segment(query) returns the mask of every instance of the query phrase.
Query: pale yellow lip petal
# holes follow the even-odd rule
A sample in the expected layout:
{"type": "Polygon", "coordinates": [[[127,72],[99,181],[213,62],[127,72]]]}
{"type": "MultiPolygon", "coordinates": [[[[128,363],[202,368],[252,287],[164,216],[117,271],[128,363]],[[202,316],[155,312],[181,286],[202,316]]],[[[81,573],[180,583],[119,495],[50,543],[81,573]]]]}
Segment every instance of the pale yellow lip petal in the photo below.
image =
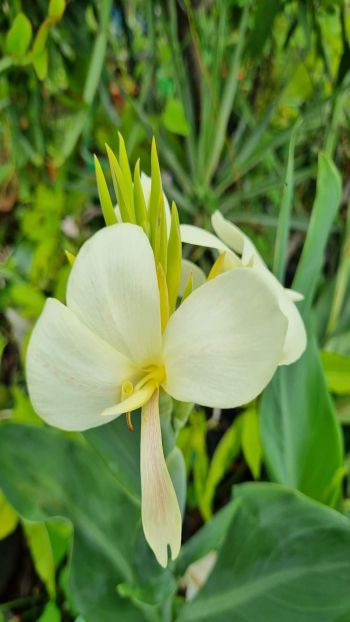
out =
{"type": "Polygon", "coordinates": [[[147,384],[147,385],[134,393],[128,398],[120,402],[115,405],[105,409],[101,414],[101,416],[114,417],[118,416],[124,413],[130,412],[139,408],[145,404],[151,397],[155,389],[155,384],[147,384]]]}
{"type": "Polygon", "coordinates": [[[171,552],[171,558],[175,559],[179,552],[181,544],[181,531],[182,519],[175,491],[164,459],[159,414],[159,393],[157,389],[147,404],[143,407],[141,417],[141,453],[140,460],[142,500],[142,521],[145,537],[161,566],[166,567],[168,562],[168,545],[171,552]]]}
{"type": "Polygon", "coordinates": [[[26,364],[27,380],[30,397],[36,411],[48,424],[67,430],[84,430],[101,425],[106,422],[100,415],[101,411],[114,404],[119,397],[121,385],[125,379],[135,375],[135,368],[128,359],[91,331],[76,317],[72,311],[56,300],[49,298],[33,331],[28,348],[26,364]]]}
{"type": "Polygon", "coordinates": [[[217,237],[213,234],[199,227],[192,225],[185,225],[180,226],[181,237],[181,241],[185,243],[211,248],[221,251],[225,251],[229,250],[228,246],[217,237]]]}
{"type": "Polygon", "coordinates": [[[67,305],[79,318],[83,323],[105,341],[139,364],[158,357],[161,349],[161,330],[159,294],[153,253],[147,237],[140,227],[130,224],[117,224],[102,229],[86,242],[79,252],[72,268],[67,287],[67,305]]]}
{"type": "Polygon", "coordinates": [[[170,318],[164,334],[164,362],[166,369],[166,378],[163,388],[176,399],[218,408],[231,408],[248,402],[257,396],[269,382],[280,361],[288,322],[280,309],[277,297],[259,276],[260,271],[249,268],[238,268],[225,273],[206,283],[192,293],[170,318]]]}
{"type": "Polygon", "coordinates": [[[293,302],[298,302],[303,300],[304,299],[304,295],[297,291],[292,289],[285,288],[285,292],[290,298],[293,302]]]}

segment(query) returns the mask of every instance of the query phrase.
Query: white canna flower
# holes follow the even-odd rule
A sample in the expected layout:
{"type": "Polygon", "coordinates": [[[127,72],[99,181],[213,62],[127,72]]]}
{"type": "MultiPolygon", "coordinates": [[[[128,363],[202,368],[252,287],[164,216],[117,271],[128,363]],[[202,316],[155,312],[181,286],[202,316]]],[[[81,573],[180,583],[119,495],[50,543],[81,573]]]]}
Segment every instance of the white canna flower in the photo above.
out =
{"type": "Polygon", "coordinates": [[[257,271],[237,268],[209,281],[190,294],[170,317],[162,333],[160,298],[154,256],[149,240],[138,225],[122,223],[102,229],[83,245],[73,265],[67,287],[67,307],[54,299],[49,299],[33,331],[27,353],[27,377],[30,397],[38,413],[47,423],[66,430],[83,430],[102,425],[125,413],[141,408],[141,461],[142,520],[145,537],[161,565],[166,567],[169,544],[172,560],[178,555],[181,539],[181,516],[174,488],[167,469],[162,447],[158,400],[159,391],[163,390],[177,400],[195,402],[209,407],[232,408],[252,400],[269,382],[279,362],[287,325],[275,297],[257,271]]]}
{"type": "Polygon", "coordinates": [[[188,243],[215,249],[222,253],[221,272],[244,267],[259,272],[260,277],[277,299],[281,310],[288,321],[288,326],[281,358],[280,365],[294,363],[303,353],[306,346],[306,333],[303,321],[297,308],[294,303],[302,299],[302,295],[295,291],[284,288],[269,270],[252,242],[238,227],[223,217],[218,210],[212,215],[212,225],[216,235],[200,228],[190,225],[180,225],[182,242],[188,243]]]}

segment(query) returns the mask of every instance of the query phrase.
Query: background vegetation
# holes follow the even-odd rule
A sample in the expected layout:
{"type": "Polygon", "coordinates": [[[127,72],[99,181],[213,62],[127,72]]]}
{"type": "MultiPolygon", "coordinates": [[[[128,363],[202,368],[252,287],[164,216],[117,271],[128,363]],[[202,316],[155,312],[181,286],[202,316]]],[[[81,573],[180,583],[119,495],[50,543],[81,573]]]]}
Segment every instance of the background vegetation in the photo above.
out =
{"type": "MultiPolygon", "coordinates": [[[[345,0],[178,0],[80,1],[1,0],[0,120],[0,475],[0,620],[102,622],[153,620],[253,620],[257,622],[350,622],[349,508],[350,332],[349,277],[350,273],[349,142],[350,15],[345,0]],[[83,434],[65,434],[45,427],[31,407],[25,388],[24,361],[29,334],[49,294],[63,300],[69,268],[63,250],[76,253],[82,242],[103,225],[94,175],[93,153],[104,154],[104,142],[117,149],[117,129],[123,134],[132,165],[141,155],[142,169],[150,172],[150,137],[156,136],[166,195],[177,202],[182,221],[210,227],[210,216],[216,208],[245,229],[277,276],[306,295],[302,308],[309,335],[309,347],[301,362],[279,371],[259,402],[242,411],[219,413],[164,403],[164,434],[169,466],[188,475],[187,495],[183,481],[177,482],[178,493],[186,503],[183,551],[171,570],[161,572],[145,545],[139,523],[138,431],[130,435],[123,420],[83,434]],[[186,602],[177,581],[189,564],[215,548],[220,557],[211,579],[196,600],[186,602]]],[[[210,256],[201,249],[183,249],[206,269],[210,256]]]]}

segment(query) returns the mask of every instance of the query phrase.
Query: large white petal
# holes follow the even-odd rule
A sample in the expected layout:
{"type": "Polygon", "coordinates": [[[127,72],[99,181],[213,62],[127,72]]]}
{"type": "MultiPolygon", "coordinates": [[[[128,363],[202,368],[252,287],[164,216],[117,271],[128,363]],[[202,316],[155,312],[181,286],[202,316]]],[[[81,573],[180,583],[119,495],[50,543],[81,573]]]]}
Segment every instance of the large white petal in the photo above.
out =
{"type": "Polygon", "coordinates": [[[216,211],[212,216],[211,220],[214,231],[223,242],[237,253],[242,256],[243,265],[247,265],[254,256],[257,262],[264,265],[264,263],[256,248],[249,238],[236,226],[231,222],[223,217],[219,211],[216,211]]]}
{"type": "Polygon", "coordinates": [[[168,546],[170,547],[172,560],[176,558],[179,552],[181,544],[181,529],[182,519],[175,491],[164,459],[159,414],[159,392],[157,389],[148,403],[143,407],[141,417],[141,455],[140,459],[142,502],[142,522],[145,536],[158,561],[164,568],[167,564],[168,558],[168,546]]]}
{"type": "Polygon", "coordinates": [[[130,224],[117,224],[102,229],[86,242],[80,250],[72,268],[67,287],[67,305],[90,329],[129,358],[141,364],[146,363],[158,357],[161,347],[161,328],[159,294],[153,253],[147,237],[140,227],[130,224]]]}
{"type": "Polygon", "coordinates": [[[28,387],[31,400],[38,414],[51,425],[67,430],[82,430],[98,426],[107,422],[101,415],[102,411],[120,401],[121,384],[124,380],[135,377],[135,369],[125,357],[92,332],[64,305],[53,299],[49,299],[33,331],[28,348],[26,366],[28,387]]]}
{"type": "Polygon", "coordinates": [[[270,380],[280,360],[288,322],[280,310],[277,298],[259,277],[259,271],[248,268],[237,268],[215,278],[193,292],[170,318],[164,334],[164,361],[167,375],[163,387],[173,397],[182,401],[194,402],[211,407],[230,408],[250,401],[260,393],[270,380]]]}
{"type": "Polygon", "coordinates": [[[181,272],[178,296],[182,296],[186,287],[189,278],[192,273],[193,285],[193,289],[196,289],[203,284],[206,280],[206,276],[202,269],[192,262],[186,259],[182,259],[181,268],[181,272]]]}

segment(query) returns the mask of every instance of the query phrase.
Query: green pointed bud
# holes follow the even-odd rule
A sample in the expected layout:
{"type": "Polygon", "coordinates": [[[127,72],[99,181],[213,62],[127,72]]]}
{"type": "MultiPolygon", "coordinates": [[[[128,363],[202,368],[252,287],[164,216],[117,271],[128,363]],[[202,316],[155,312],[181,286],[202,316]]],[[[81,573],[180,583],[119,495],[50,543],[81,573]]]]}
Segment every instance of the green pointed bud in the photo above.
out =
{"type": "Polygon", "coordinates": [[[134,177],[133,194],[134,198],[135,218],[138,225],[142,226],[147,236],[149,231],[147,209],[144,196],[141,182],[140,167],[140,159],[136,163],[134,173],[134,177]]]}
{"type": "Polygon", "coordinates": [[[133,184],[130,166],[125,144],[124,140],[120,132],[118,132],[119,144],[119,162],[128,196],[130,197],[130,202],[128,206],[130,212],[133,217],[135,217],[134,205],[133,194],[133,184]]]}
{"type": "Polygon", "coordinates": [[[98,159],[96,155],[94,155],[94,159],[96,176],[100,201],[103,215],[106,225],[112,225],[117,223],[117,219],[112,202],[108,188],[102,168],[98,159]]]}
{"type": "Polygon", "coordinates": [[[109,161],[110,168],[112,176],[113,184],[121,216],[123,222],[135,223],[135,218],[131,209],[131,203],[133,203],[133,194],[130,196],[124,176],[118,161],[115,155],[108,145],[106,144],[106,149],[109,161]]]}
{"type": "Polygon", "coordinates": [[[155,245],[154,249],[156,260],[162,265],[165,275],[167,270],[167,248],[168,244],[167,235],[167,226],[166,221],[164,201],[163,192],[159,196],[159,205],[157,223],[156,228],[155,245]]]}
{"type": "Polygon", "coordinates": [[[176,306],[181,274],[181,264],[182,250],[180,230],[178,211],[174,202],[173,201],[171,209],[171,224],[167,254],[167,285],[168,287],[170,314],[175,310],[176,306]]]}
{"type": "Polygon", "coordinates": [[[65,255],[71,267],[74,263],[76,259],[76,256],[74,254],[67,250],[65,250],[65,255]]]}

